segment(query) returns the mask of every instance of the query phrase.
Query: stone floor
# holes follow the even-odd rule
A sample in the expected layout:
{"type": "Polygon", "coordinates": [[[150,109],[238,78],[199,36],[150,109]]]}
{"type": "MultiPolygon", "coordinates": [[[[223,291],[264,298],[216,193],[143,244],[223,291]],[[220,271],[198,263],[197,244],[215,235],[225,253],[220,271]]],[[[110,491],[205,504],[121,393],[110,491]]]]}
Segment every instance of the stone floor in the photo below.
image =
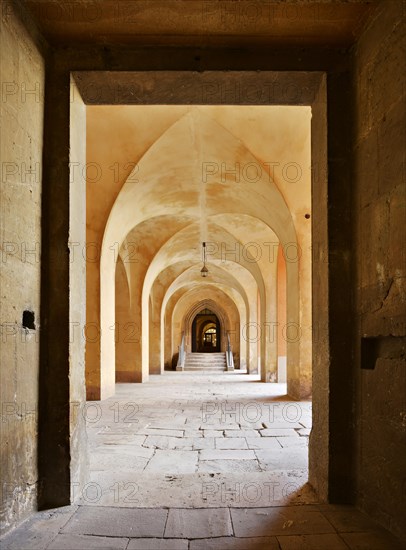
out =
{"type": "Polygon", "coordinates": [[[298,505],[294,506],[259,508],[219,508],[189,509],[172,507],[152,509],[86,506],[74,506],[38,513],[0,541],[0,549],[5,550],[88,550],[93,549],[108,550],[306,550],[401,550],[405,548],[389,534],[378,527],[360,512],[350,507],[341,507],[329,505],[298,505]]]}
{"type": "Polygon", "coordinates": [[[204,550],[274,550],[333,550],[337,549],[386,550],[402,548],[401,544],[354,508],[318,504],[307,482],[307,441],[311,426],[311,402],[291,402],[285,394],[285,385],[259,383],[257,377],[238,373],[208,374],[167,373],[141,385],[119,384],[114,397],[102,402],[92,402],[74,412],[86,416],[89,444],[89,475],[84,485],[72,484],[75,505],[36,514],[0,541],[1,550],[49,549],[204,550]]]}
{"type": "Polygon", "coordinates": [[[257,376],[232,373],[201,374],[169,372],[162,376],[152,376],[150,382],[141,385],[119,384],[115,396],[100,403],[88,403],[87,409],[82,411],[87,420],[90,455],[90,475],[88,484],[78,494],[81,503],[105,506],[151,507],[168,506],[186,507],[269,506],[285,503],[311,503],[316,500],[307,483],[307,446],[311,423],[311,402],[291,402],[286,396],[286,386],[282,384],[265,385],[260,383],[257,376]]]}

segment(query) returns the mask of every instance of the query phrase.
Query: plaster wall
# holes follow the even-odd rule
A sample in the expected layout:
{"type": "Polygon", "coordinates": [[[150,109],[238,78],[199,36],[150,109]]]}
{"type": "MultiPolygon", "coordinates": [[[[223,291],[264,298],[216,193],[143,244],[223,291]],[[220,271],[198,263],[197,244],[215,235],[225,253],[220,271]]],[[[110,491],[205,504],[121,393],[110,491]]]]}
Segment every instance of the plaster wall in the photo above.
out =
{"type": "Polygon", "coordinates": [[[116,290],[115,303],[116,313],[115,336],[115,357],[116,361],[115,382],[137,382],[141,380],[137,375],[139,370],[135,368],[137,353],[137,347],[140,337],[139,328],[131,314],[131,303],[128,277],[122,257],[120,255],[117,260],[115,286],[116,290]]]}
{"type": "Polygon", "coordinates": [[[37,507],[38,473],[37,463],[38,403],[40,308],[41,211],[44,98],[44,84],[45,72],[44,59],[12,8],[1,16],[1,30],[0,34],[2,99],[1,108],[1,215],[0,220],[2,264],[0,277],[1,299],[1,400],[2,407],[1,436],[1,496],[0,513],[2,529],[8,530],[37,507]],[[34,318],[32,328],[23,328],[23,311],[32,311],[34,318]]]}
{"type": "Polygon", "coordinates": [[[286,262],[284,258],[282,246],[278,246],[277,267],[277,336],[276,334],[277,342],[278,368],[278,382],[286,382],[287,335],[286,320],[287,307],[286,298],[286,262]]]}
{"type": "MultiPolygon", "coordinates": [[[[98,107],[87,107],[87,127],[86,136],[87,158],[87,212],[86,241],[89,248],[89,260],[87,264],[87,324],[91,332],[93,327],[100,327],[100,257],[104,231],[113,204],[121,188],[132,172],[138,161],[159,136],[168,128],[186,108],[179,108],[169,111],[161,108],[155,124],[150,124],[148,113],[139,111],[137,117],[129,116],[132,108],[124,106],[114,109],[96,106],[98,107]]],[[[97,399],[101,397],[100,338],[93,339],[94,330],[86,346],[86,368],[87,394],[89,399],[97,399]]],[[[122,243],[114,243],[110,252],[112,259],[116,259],[122,243]]],[[[113,392],[114,378],[110,376],[107,383],[107,392],[113,392]]],[[[132,250],[124,251],[124,257],[130,264],[132,250]]],[[[129,242],[135,242],[140,247],[140,238],[135,239],[130,236],[129,242]]],[[[141,318],[131,320],[140,328],[141,318]]],[[[139,262],[142,252],[137,249],[136,258],[139,262]]]]}

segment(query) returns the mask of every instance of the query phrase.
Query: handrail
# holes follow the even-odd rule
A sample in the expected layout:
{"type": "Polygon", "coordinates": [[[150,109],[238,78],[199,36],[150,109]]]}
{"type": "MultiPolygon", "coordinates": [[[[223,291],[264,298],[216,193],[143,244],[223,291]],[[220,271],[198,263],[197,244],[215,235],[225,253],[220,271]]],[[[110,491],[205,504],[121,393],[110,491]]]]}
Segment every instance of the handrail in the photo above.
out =
{"type": "Polygon", "coordinates": [[[177,366],[176,365],[176,370],[184,370],[184,365],[186,356],[185,347],[185,336],[184,331],[182,334],[181,343],[177,350],[179,350],[177,366]]]}
{"type": "Polygon", "coordinates": [[[227,370],[234,370],[234,364],[233,355],[229,333],[227,333],[227,347],[226,354],[227,370]]]}

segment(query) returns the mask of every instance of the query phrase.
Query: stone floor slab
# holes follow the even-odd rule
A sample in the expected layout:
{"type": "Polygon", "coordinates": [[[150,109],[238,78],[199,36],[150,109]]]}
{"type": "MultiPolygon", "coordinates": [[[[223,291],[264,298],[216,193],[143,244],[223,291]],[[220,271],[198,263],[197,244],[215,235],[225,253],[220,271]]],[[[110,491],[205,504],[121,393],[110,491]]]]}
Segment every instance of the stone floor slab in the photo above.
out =
{"type": "Polygon", "coordinates": [[[310,436],[311,430],[310,428],[301,428],[295,431],[300,434],[298,435],[303,436],[310,436]]]}
{"type": "Polygon", "coordinates": [[[201,438],[204,436],[203,431],[196,430],[192,429],[185,429],[184,433],[184,437],[201,438]]]}
{"type": "Polygon", "coordinates": [[[188,550],[189,542],[187,539],[162,539],[153,538],[149,539],[130,539],[129,543],[126,550],[188,550]]]}
{"type": "Polygon", "coordinates": [[[249,472],[260,472],[262,471],[258,461],[254,460],[206,460],[199,462],[198,469],[198,473],[218,473],[249,472]]]}
{"type": "Polygon", "coordinates": [[[270,429],[264,429],[260,431],[260,433],[262,437],[299,437],[298,433],[293,429],[283,428],[275,429],[277,428],[272,428],[270,429]]]}
{"type": "Polygon", "coordinates": [[[376,524],[364,513],[350,506],[338,505],[319,505],[318,508],[335,528],[339,532],[365,532],[373,530],[374,532],[376,529],[376,524]]]}
{"type": "Polygon", "coordinates": [[[246,438],[247,444],[249,449],[254,449],[252,450],[259,449],[257,450],[266,449],[272,449],[277,450],[283,448],[277,438],[266,437],[262,438],[255,437],[253,438],[246,438]]]}
{"type": "Polygon", "coordinates": [[[49,511],[40,512],[34,515],[25,521],[17,528],[13,531],[3,536],[0,540],[0,546],[1,550],[42,550],[55,538],[59,531],[69,520],[76,511],[78,506],[69,506],[49,511]]]}
{"type": "Polygon", "coordinates": [[[152,428],[146,427],[146,428],[139,429],[138,434],[149,435],[170,436],[177,437],[183,437],[184,433],[184,430],[170,429],[162,429],[152,428]]]}
{"type": "Polygon", "coordinates": [[[225,431],[221,430],[203,429],[203,433],[205,438],[217,438],[222,437],[224,436],[224,432],[225,431]]]}
{"type": "Polygon", "coordinates": [[[215,441],[219,441],[223,439],[224,438],[212,438],[206,437],[204,438],[195,438],[193,444],[193,450],[215,449],[215,441]]]}
{"type": "MultiPolygon", "coordinates": [[[[283,448],[297,447],[307,447],[308,445],[308,438],[304,437],[299,437],[293,436],[295,437],[286,436],[288,437],[278,437],[277,440],[279,443],[283,448]]],[[[269,439],[271,438],[267,438],[265,439],[269,439]]]]}
{"type": "Polygon", "coordinates": [[[68,534],[92,535],[116,537],[154,537],[161,538],[164,532],[168,511],[163,509],[123,508],[81,506],[63,529],[62,533],[68,534]]]}
{"type": "Polygon", "coordinates": [[[123,468],[131,469],[135,471],[142,472],[148,464],[149,460],[150,459],[137,456],[133,456],[129,454],[123,454],[116,456],[112,454],[99,453],[90,453],[90,467],[92,471],[111,470],[115,470],[123,468]]]}
{"type": "MultiPolygon", "coordinates": [[[[315,496],[309,485],[304,483],[306,476],[302,478],[298,475],[287,475],[284,471],[278,474],[265,472],[250,472],[249,476],[243,476],[236,469],[238,465],[233,470],[227,473],[202,476],[202,496],[206,506],[220,507],[225,506],[244,508],[279,507],[294,502],[298,504],[308,504],[316,502],[315,496]]],[[[245,461],[237,464],[250,465],[250,462],[245,461]]],[[[224,461],[228,466],[231,461],[224,461]]],[[[205,461],[204,465],[209,464],[205,461]]]]}
{"type": "Polygon", "coordinates": [[[223,450],[230,450],[245,449],[249,449],[245,438],[216,438],[215,443],[216,449],[223,450]]]}
{"type": "Polygon", "coordinates": [[[170,450],[166,451],[157,449],[154,456],[150,460],[144,471],[147,472],[152,472],[172,474],[181,473],[185,474],[189,473],[193,473],[197,471],[198,455],[198,451],[182,451],[170,450]]]}
{"type": "MultiPolygon", "coordinates": [[[[93,430],[99,435],[114,435],[118,436],[122,435],[126,435],[129,437],[135,437],[138,433],[140,427],[137,423],[131,424],[121,424],[113,423],[110,425],[104,425],[98,429],[93,430]]],[[[92,427],[87,427],[88,430],[92,430],[92,427]]]]}
{"type": "Polygon", "coordinates": [[[339,534],[351,550],[405,550],[406,544],[403,544],[395,539],[388,532],[368,532],[364,533],[345,533],[339,534]]]}
{"type": "Polygon", "coordinates": [[[235,450],[217,450],[219,449],[211,450],[208,449],[200,451],[199,456],[199,461],[210,460],[256,460],[256,456],[254,451],[250,450],[239,449],[235,450]]]}
{"type": "Polygon", "coordinates": [[[254,430],[249,430],[245,429],[243,430],[225,430],[225,437],[231,437],[229,438],[237,437],[241,438],[242,437],[246,438],[249,437],[260,437],[260,433],[258,431],[254,430]]]}
{"type": "MultiPolygon", "coordinates": [[[[94,457],[97,456],[106,457],[129,456],[145,458],[150,458],[154,453],[153,449],[150,449],[140,445],[111,444],[107,445],[102,445],[95,447],[91,449],[90,458],[94,461],[94,457]]],[[[147,439],[149,437],[154,437],[152,436],[141,436],[147,439]]]]}
{"type": "Polygon", "coordinates": [[[123,445],[134,446],[132,445],[141,446],[147,437],[144,435],[131,435],[130,437],[126,434],[115,435],[113,434],[99,434],[98,439],[98,444],[107,446],[112,445],[123,445]]]}
{"type": "Polygon", "coordinates": [[[299,422],[291,422],[287,420],[282,420],[284,421],[277,420],[279,421],[271,421],[265,422],[263,423],[265,428],[268,429],[303,429],[303,425],[299,422]]]}
{"type": "Polygon", "coordinates": [[[128,543],[128,538],[105,537],[84,535],[64,534],[59,534],[47,548],[47,550],[91,550],[95,549],[100,550],[126,550],[128,543]]]}
{"type": "Polygon", "coordinates": [[[317,534],[315,535],[303,535],[281,536],[277,537],[281,550],[348,550],[347,546],[339,536],[335,534],[317,534]]]}
{"type": "Polygon", "coordinates": [[[261,467],[265,470],[289,470],[308,468],[308,452],[307,447],[292,447],[290,448],[283,448],[269,452],[269,449],[256,450],[254,451],[257,457],[261,467]]]}
{"type": "Polygon", "coordinates": [[[275,537],[268,537],[246,538],[242,539],[233,537],[221,537],[219,538],[192,540],[190,543],[190,550],[280,550],[278,542],[275,537]]]}
{"type": "Polygon", "coordinates": [[[233,532],[229,510],[225,508],[219,508],[215,509],[195,509],[191,510],[179,509],[170,509],[165,530],[165,537],[174,538],[205,538],[227,536],[233,535],[233,532]]]}
{"type": "Polygon", "coordinates": [[[249,430],[260,430],[264,428],[265,426],[263,422],[257,422],[255,421],[251,422],[248,420],[243,420],[239,422],[239,424],[241,429],[244,430],[248,429],[249,430]]]}
{"type": "Polygon", "coordinates": [[[166,436],[154,435],[152,436],[148,436],[144,444],[145,447],[153,449],[169,450],[173,450],[177,449],[182,450],[192,450],[193,448],[194,438],[181,437],[183,438],[178,437],[166,436]]]}
{"type": "Polygon", "coordinates": [[[154,420],[149,423],[148,428],[157,429],[170,430],[177,429],[184,430],[186,422],[186,417],[182,415],[176,415],[172,418],[163,420],[154,420]]]}
{"type": "Polygon", "coordinates": [[[216,429],[225,430],[240,430],[240,426],[239,423],[235,422],[222,422],[221,420],[216,428],[216,429]]]}
{"type": "Polygon", "coordinates": [[[231,508],[231,515],[236,537],[251,537],[260,535],[265,536],[315,534],[334,533],[334,529],[321,512],[310,507],[293,506],[281,508],[269,508],[245,509],[231,508]]]}

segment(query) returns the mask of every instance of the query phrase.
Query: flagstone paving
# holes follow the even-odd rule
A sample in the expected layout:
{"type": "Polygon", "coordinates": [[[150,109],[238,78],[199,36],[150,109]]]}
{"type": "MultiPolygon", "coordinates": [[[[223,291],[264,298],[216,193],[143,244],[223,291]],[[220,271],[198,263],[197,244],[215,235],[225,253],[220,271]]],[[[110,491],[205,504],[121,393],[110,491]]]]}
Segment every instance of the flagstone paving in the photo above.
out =
{"type": "Polygon", "coordinates": [[[377,526],[366,516],[354,508],[317,504],[315,496],[307,482],[307,443],[311,428],[311,402],[292,402],[285,394],[286,385],[278,384],[261,384],[256,376],[237,373],[205,374],[168,372],[161,376],[153,376],[145,384],[117,384],[115,396],[102,402],[90,402],[81,412],[87,421],[89,472],[83,484],[71,484],[75,505],[35,514],[0,541],[1,550],[85,550],[89,549],[138,550],[345,550],[396,550],[404,547],[388,533],[377,526]]]}
{"type": "Polygon", "coordinates": [[[117,384],[115,396],[102,402],[90,403],[83,413],[87,421],[90,457],[90,473],[79,503],[103,506],[173,506],[175,494],[182,493],[179,505],[187,507],[225,507],[239,504],[232,492],[243,492],[242,482],[252,490],[255,486],[257,497],[247,499],[246,506],[271,506],[294,500],[303,503],[314,503],[314,496],[307,484],[307,448],[311,415],[311,402],[293,402],[286,395],[286,386],[282,384],[261,384],[256,376],[237,373],[193,374],[168,372],[161,376],[153,376],[143,385],[117,384]],[[217,491],[206,491],[207,483],[216,484],[217,491]],[[275,488],[270,494],[269,484],[275,488]]]}
{"type": "Polygon", "coordinates": [[[368,517],[352,507],[325,505],[296,505],[270,508],[236,508],[184,509],[175,507],[153,509],[91,506],[72,506],[38,513],[0,540],[1,550],[229,550],[402,550],[406,546],[371,521],[368,517]]]}

